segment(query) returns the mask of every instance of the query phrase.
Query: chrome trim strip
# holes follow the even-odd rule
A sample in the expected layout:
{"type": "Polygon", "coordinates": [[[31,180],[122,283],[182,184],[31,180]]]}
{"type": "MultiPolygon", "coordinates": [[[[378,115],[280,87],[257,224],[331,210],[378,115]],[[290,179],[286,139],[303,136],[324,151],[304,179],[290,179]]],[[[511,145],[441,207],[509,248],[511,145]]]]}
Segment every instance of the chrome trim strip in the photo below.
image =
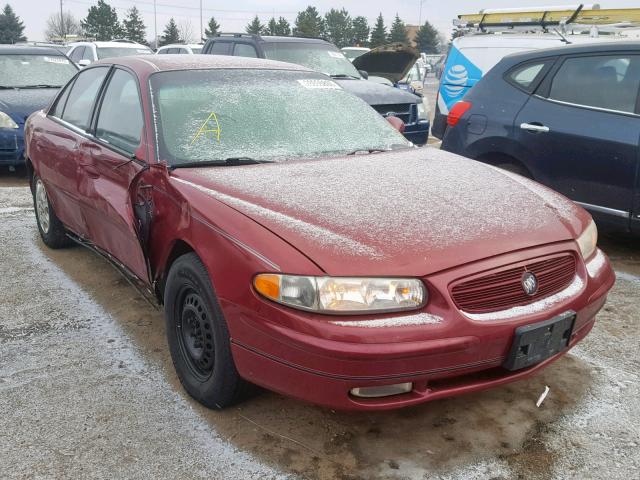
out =
{"type": "Polygon", "coordinates": [[[593,211],[610,215],[623,218],[630,218],[630,212],[610,208],[591,204],[583,202],[575,201],[575,203],[579,205],[588,210],[593,210],[593,211]]]}
{"type": "Polygon", "coordinates": [[[588,109],[602,112],[609,113],[620,114],[637,118],[640,117],[640,115],[632,112],[622,111],[604,108],[587,105],[577,104],[569,102],[562,101],[550,98],[545,97],[535,94],[534,96],[539,99],[549,101],[557,104],[588,109]]]}

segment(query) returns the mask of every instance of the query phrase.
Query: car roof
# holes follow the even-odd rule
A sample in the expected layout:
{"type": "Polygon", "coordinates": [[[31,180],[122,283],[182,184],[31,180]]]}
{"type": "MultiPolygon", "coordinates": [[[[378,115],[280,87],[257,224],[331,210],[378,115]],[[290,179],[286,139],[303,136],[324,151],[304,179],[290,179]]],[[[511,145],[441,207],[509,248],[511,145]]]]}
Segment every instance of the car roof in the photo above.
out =
{"type": "Polygon", "coordinates": [[[178,43],[174,44],[170,44],[164,45],[158,48],[158,49],[177,48],[185,47],[194,48],[199,48],[203,47],[203,44],[183,44],[178,43]]]}
{"type": "Polygon", "coordinates": [[[133,49],[146,48],[150,48],[145,45],[136,43],[125,42],[111,41],[98,41],[94,42],[73,42],[68,45],[73,47],[77,46],[81,46],[94,45],[99,48],[129,48],[133,49]]]}
{"type": "Polygon", "coordinates": [[[266,70],[292,70],[306,72],[316,72],[300,65],[293,64],[271,60],[244,57],[195,54],[197,55],[148,55],[112,58],[98,61],[91,65],[121,65],[131,68],[140,74],[145,73],[150,74],[155,72],[164,71],[205,69],[243,69],[266,70]]]}
{"type": "Polygon", "coordinates": [[[223,33],[219,36],[212,37],[208,40],[219,41],[231,41],[243,39],[243,40],[252,39],[259,42],[270,43],[308,43],[331,44],[325,40],[318,38],[304,37],[282,36],[257,35],[243,34],[223,33]]]}
{"type": "Polygon", "coordinates": [[[37,46],[26,46],[4,45],[0,45],[0,55],[22,54],[25,55],[43,55],[60,56],[64,56],[64,53],[55,48],[51,47],[37,46]]]}
{"type": "Polygon", "coordinates": [[[571,44],[552,48],[534,50],[521,53],[514,53],[504,57],[510,61],[517,62],[560,54],[563,55],[569,55],[589,53],[624,52],[640,53],[640,41],[618,41],[590,43],[571,44]]]}
{"type": "MultiPolygon", "coordinates": [[[[520,34],[507,33],[503,34],[477,34],[465,35],[454,39],[453,44],[460,49],[477,47],[492,48],[535,48],[541,45],[566,45],[563,39],[560,35],[552,33],[530,34],[520,34]]],[[[594,38],[586,35],[566,35],[565,37],[571,44],[596,43],[608,43],[614,41],[621,42],[620,37],[606,36],[602,36],[594,38]]]]}

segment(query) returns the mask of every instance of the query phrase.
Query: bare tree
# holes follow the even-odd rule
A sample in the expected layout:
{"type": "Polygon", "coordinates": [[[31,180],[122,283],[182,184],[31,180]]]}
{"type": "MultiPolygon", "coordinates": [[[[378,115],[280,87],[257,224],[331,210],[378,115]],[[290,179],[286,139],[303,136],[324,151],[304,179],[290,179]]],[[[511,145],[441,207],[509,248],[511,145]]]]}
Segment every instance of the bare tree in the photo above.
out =
{"type": "Polygon", "coordinates": [[[188,44],[194,42],[194,31],[192,23],[189,19],[184,19],[180,21],[178,28],[179,30],[179,35],[180,41],[188,44]]]}
{"type": "Polygon", "coordinates": [[[47,21],[45,34],[48,41],[65,39],[68,35],[77,35],[81,33],[81,29],[79,21],[68,11],[62,14],[62,16],[58,13],[51,14],[47,21]]]}

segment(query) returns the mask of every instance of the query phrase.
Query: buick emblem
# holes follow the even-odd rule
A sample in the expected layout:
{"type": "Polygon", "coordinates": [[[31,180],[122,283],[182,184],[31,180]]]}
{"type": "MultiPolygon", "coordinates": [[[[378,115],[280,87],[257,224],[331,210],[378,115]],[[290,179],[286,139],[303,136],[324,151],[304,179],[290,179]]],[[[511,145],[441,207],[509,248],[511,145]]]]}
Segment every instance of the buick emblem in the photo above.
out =
{"type": "Polygon", "coordinates": [[[537,277],[531,272],[525,272],[522,277],[522,286],[524,291],[527,295],[532,296],[536,294],[539,286],[537,277]]]}

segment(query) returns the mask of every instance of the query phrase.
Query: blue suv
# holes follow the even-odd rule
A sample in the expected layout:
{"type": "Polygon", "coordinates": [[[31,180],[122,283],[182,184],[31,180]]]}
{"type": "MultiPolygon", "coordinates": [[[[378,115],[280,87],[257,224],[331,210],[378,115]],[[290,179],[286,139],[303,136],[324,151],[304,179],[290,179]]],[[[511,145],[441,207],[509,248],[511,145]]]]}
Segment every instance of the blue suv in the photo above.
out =
{"type": "Polygon", "coordinates": [[[447,118],[448,127],[442,143],[443,149],[515,172],[544,184],[572,199],[590,211],[595,219],[606,226],[627,232],[640,233],[640,43],[616,42],[574,45],[507,56],[501,61],[468,92],[463,99],[452,107],[447,118]]]}

